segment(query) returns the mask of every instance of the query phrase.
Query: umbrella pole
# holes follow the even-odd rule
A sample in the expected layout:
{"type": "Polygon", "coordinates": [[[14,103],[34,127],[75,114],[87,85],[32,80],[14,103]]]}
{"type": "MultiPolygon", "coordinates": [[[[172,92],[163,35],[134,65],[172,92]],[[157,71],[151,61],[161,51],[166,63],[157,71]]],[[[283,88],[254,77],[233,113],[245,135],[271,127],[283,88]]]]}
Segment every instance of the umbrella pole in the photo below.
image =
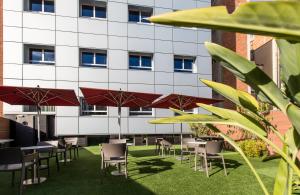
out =
{"type": "Polygon", "coordinates": [[[119,139],[121,139],[121,107],[118,107],[118,117],[119,131],[119,139]]]}
{"type": "Polygon", "coordinates": [[[38,142],[40,142],[40,120],[41,110],[40,106],[37,106],[37,124],[38,138],[38,142]]]}

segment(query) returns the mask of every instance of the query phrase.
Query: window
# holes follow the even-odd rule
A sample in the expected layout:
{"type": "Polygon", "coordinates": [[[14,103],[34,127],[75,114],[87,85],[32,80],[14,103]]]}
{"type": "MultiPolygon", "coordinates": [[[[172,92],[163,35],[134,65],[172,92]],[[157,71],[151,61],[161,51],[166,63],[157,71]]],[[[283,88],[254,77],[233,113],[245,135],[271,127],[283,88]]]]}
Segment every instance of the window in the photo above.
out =
{"type": "Polygon", "coordinates": [[[81,97],[80,100],[80,106],[81,104],[80,110],[80,114],[81,116],[92,115],[107,115],[107,106],[102,106],[88,105],[84,99],[84,98],[81,97]]]}
{"type": "Polygon", "coordinates": [[[134,53],[130,53],[129,56],[129,69],[136,69],[147,70],[151,70],[152,68],[152,54],[148,54],[134,53]]]}
{"type": "Polygon", "coordinates": [[[146,7],[142,7],[129,5],[128,8],[128,21],[130,22],[134,22],[139,23],[137,22],[146,23],[150,23],[149,21],[145,19],[151,16],[152,16],[153,10],[152,8],[146,7]]]}
{"type": "Polygon", "coordinates": [[[99,18],[106,18],[107,16],[106,3],[104,2],[98,1],[94,1],[94,3],[89,2],[91,1],[81,0],[81,11],[80,16],[82,17],[99,18]]]}
{"type": "Polygon", "coordinates": [[[141,108],[129,108],[129,114],[130,116],[145,115],[151,115],[152,117],[152,108],[145,108],[139,107],[141,108]]]}
{"type": "Polygon", "coordinates": [[[29,11],[41,12],[45,12],[54,13],[55,9],[54,0],[29,0],[29,11]]]}
{"type": "Polygon", "coordinates": [[[174,59],[174,71],[177,72],[193,72],[193,67],[195,60],[195,58],[193,57],[189,57],[175,56],[174,59]]]}
{"type": "MultiPolygon", "coordinates": [[[[24,105],[23,108],[23,112],[37,112],[37,107],[32,105],[24,105]]],[[[55,106],[41,106],[41,111],[44,112],[55,112],[55,106]]]]}
{"type": "Polygon", "coordinates": [[[94,50],[82,50],[81,53],[81,65],[84,66],[90,66],[105,67],[103,68],[107,67],[107,55],[106,51],[94,50]]]}
{"type": "Polygon", "coordinates": [[[24,48],[25,55],[24,57],[25,63],[34,64],[46,64],[51,65],[55,64],[55,54],[54,47],[50,46],[31,45],[25,45],[24,48]]]}

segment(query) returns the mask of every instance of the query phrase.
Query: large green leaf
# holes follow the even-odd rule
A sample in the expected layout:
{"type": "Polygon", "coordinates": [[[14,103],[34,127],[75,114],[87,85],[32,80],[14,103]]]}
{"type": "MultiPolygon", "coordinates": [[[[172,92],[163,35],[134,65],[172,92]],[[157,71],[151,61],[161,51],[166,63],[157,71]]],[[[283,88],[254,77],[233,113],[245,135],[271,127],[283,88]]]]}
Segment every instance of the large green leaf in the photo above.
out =
{"type": "Polygon", "coordinates": [[[282,40],[277,40],[277,44],[279,48],[280,52],[280,65],[281,63],[280,71],[281,81],[285,83],[288,91],[290,95],[289,98],[296,102],[299,106],[300,104],[300,84],[299,86],[300,80],[300,43],[289,43],[288,41],[284,40],[280,39],[282,40]]]}
{"type": "Polygon", "coordinates": [[[151,17],[149,20],[154,23],[176,26],[192,27],[196,27],[214,29],[218,29],[244,33],[266,35],[283,38],[283,39],[300,41],[300,3],[295,1],[285,2],[280,1],[274,2],[257,2],[245,3],[235,10],[232,14],[228,14],[227,10],[225,6],[218,6],[206,8],[202,8],[173,12],[151,17]]]}
{"type": "Polygon", "coordinates": [[[289,101],[284,95],[281,91],[276,85],[271,78],[270,78],[259,68],[252,62],[230,50],[226,48],[216,44],[212,43],[205,43],[206,46],[209,52],[214,58],[229,64],[245,77],[245,82],[253,88],[257,89],[267,97],[270,101],[284,112],[286,112],[286,108],[289,103],[289,101]]]}
{"type": "Polygon", "coordinates": [[[221,132],[218,134],[223,137],[226,141],[236,149],[244,159],[245,161],[248,165],[255,176],[261,187],[264,193],[264,194],[268,195],[269,194],[262,180],[254,167],[243,151],[238,145],[239,144],[236,144],[234,140],[233,140],[229,137],[223,133],[221,132]]]}
{"type": "Polygon", "coordinates": [[[255,113],[258,111],[259,105],[259,104],[255,98],[251,95],[243,91],[235,89],[229,86],[224,84],[211,81],[202,79],[200,79],[201,81],[209,87],[234,103],[255,113]]]}
{"type": "MultiPolygon", "coordinates": [[[[273,194],[276,195],[283,195],[287,194],[288,190],[289,168],[288,163],[282,158],[279,163],[279,164],[275,180],[273,194]]],[[[287,154],[287,147],[286,144],[283,148],[283,152],[287,154]]]]}
{"type": "Polygon", "coordinates": [[[292,124],[297,131],[300,136],[300,108],[291,103],[287,106],[286,111],[287,115],[290,120],[292,123],[292,124]]]}

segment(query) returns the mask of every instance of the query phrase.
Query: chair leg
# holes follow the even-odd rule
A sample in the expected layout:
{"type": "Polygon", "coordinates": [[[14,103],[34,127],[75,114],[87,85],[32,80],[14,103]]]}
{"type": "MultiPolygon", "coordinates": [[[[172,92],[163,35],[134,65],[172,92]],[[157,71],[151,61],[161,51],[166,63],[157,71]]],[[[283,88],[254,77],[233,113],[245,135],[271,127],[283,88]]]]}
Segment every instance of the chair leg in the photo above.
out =
{"type": "Polygon", "coordinates": [[[12,172],[11,184],[12,188],[14,185],[15,175],[15,171],[12,172]]]}
{"type": "Polygon", "coordinates": [[[67,156],[67,151],[64,151],[64,163],[66,166],[67,156]]]}
{"type": "Polygon", "coordinates": [[[55,157],[56,158],[56,162],[57,170],[58,172],[60,170],[59,161],[57,153],[55,157]]]}
{"type": "Polygon", "coordinates": [[[77,157],[79,160],[79,147],[76,147],[77,153],[77,157]]]}
{"type": "Polygon", "coordinates": [[[71,160],[72,158],[72,149],[70,147],[69,152],[69,156],[71,160]]]}
{"type": "Polygon", "coordinates": [[[73,151],[74,159],[77,159],[76,154],[76,148],[74,146],[73,151]]]}
{"type": "Polygon", "coordinates": [[[197,171],[197,155],[195,153],[194,162],[194,171],[197,171]]]}
{"type": "Polygon", "coordinates": [[[125,176],[126,180],[128,176],[127,169],[127,163],[125,161],[125,176]]]}
{"type": "Polygon", "coordinates": [[[225,174],[227,177],[227,174],[225,162],[223,155],[222,157],[222,161],[224,169],[225,174]]]}
{"type": "Polygon", "coordinates": [[[48,178],[50,175],[50,166],[49,159],[47,159],[47,166],[48,174],[48,178]]]}
{"type": "Polygon", "coordinates": [[[25,173],[26,169],[24,164],[22,167],[21,174],[20,182],[19,191],[19,195],[22,195],[23,193],[23,182],[25,177],[25,173]]]}
{"type": "Polygon", "coordinates": [[[204,160],[206,173],[207,177],[209,177],[208,170],[208,164],[206,156],[204,156],[204,160]]]}

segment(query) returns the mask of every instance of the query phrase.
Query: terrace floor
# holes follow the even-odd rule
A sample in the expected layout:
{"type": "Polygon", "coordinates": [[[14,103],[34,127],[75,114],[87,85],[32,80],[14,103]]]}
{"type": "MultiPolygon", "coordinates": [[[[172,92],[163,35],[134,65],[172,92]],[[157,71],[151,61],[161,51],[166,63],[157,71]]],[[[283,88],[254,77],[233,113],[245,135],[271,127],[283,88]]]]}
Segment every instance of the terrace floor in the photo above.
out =
{"type": "MultiPolygon", "coordinates": [[[[208,179],[204,172],[195,171],[189,167],[189,163],[182,164],[172,156],[160,157],[154,155],[154,147],[139,146],[133,147],[129,147],[129,162],[128,166],[129,172],[129,176],[127,180],[122,176],[112,176],[109,174],[104,177],[100,173],[100,167],[99,146],[90,146],[80,150],[80,158],[71,162],[65,166],[61,164],[61,171],[57,172],[54,163],[52,163],[50,176],[45,183],[37,185],[26,187],[24,191],[26,195],[34,194],[39,195],[55,194],[90,195],[96,194],[107,195],[113,194],[130,195],[152,195],[156,194],[161,195],[180,195],[187,194],[192,195],[197,194],[241,194],[245,195],[252,194],[262,194],[260,187],[253,174],[240,156],[232,153],[225,155],[225,160],[227,165],[228,177],[224,176],[224,172],[221,165],[215,166],[210,172],[210,176],[208,179]]],[[[278,160],[274,160],[263,162],[257,158],[251,159],[253,164],[257,169],[269,191],[272,191],[274,179],[277,169],[278,160]]],[[[11,194],[17,194],[17,182],[14,188],[10,186],[11,173],[0,173],[0,194],[6,195],[11,194]]],[[[46,170],[41,174],[46,176],[46,170]]],[[[16,183],[19,178],[17,174],[16,183]]]]}

